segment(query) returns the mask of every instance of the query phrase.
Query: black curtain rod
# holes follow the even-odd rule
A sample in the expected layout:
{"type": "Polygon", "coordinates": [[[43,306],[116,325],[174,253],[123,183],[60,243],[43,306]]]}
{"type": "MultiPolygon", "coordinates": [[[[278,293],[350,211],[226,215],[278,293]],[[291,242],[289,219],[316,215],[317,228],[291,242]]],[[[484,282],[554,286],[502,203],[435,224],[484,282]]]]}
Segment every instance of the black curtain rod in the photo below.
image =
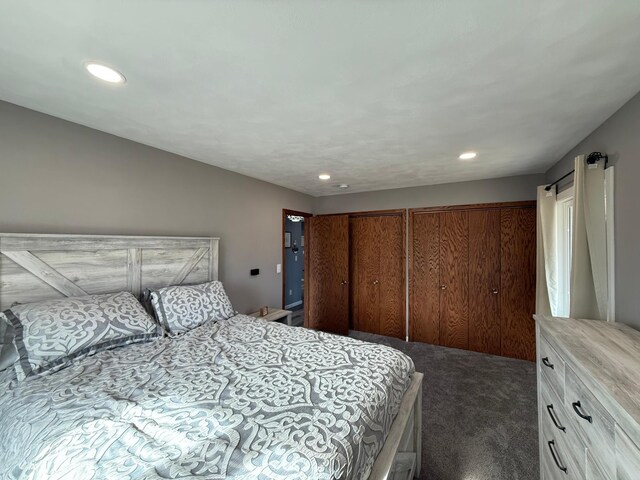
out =
{"type": "MultiPolygon", "coordinates": [[[[591,152],[587,157],[587,164],[591,165],[602,159],[606,160],[605,161],[605,169],[607,168],[608,160],[608,155],[604,155],[599,152],[591,152]]],[[[545,191],[550,191],[552,187],[556,185],[563,180],[571,175],[575,173],[575,169],[574,169],[545,187],[545,191]]]]}

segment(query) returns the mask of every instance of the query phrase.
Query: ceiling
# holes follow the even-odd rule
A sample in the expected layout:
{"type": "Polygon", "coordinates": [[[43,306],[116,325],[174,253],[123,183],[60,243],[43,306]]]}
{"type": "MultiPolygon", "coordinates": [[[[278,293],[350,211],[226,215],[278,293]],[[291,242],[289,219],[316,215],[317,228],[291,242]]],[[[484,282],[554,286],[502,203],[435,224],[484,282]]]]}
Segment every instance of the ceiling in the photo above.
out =
{"type": "Polygon", "coordinates": [[[347,183],[353,192],[498,177],[544,171],[640,90],[640,2],[636,0],[532,0],[331,1],[65,0],[47,1],[3,0],[0,4],[0,99],[316,196],[343,193],[335,184],[347,183]],[[89,76],[82,68],[86,60],[97,60],[117,67],[129,80],[123,87],[109,86],[89,76]],[[462,162],[456,157],[465,150],[478,151],[477,160],[462,162]],[[333,175],[328,183],[317,180],[322,171],[333,175]]]}

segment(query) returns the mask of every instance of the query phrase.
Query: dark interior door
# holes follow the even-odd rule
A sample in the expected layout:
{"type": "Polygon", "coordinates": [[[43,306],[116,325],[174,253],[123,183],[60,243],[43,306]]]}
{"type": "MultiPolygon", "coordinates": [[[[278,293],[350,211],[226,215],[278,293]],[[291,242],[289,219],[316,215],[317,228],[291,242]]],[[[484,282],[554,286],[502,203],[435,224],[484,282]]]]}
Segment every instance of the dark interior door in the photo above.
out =
{"type": "Polygon", "coordinates": [[[453,211],[440,213],[440,344],[444,346],[464,349],[468,349],[468,329],[469,325],[468,310],[468,290],[469,286],[468,267],[469,240],[468,221],[468,211],[453,211]]]}
{"type": "Polygon", "coordinates": [[[501,355],[534,361],[536,352],[535,343],[535,324],[532,316],[535,310],[536,264],[536,208],[501,208],[501,292],[500,296],[501,330],[501,355]]]}
{"type": "Polygon", "coordinates": [[[305,325],[309,328],[340,334],[347,334],[349,325],[349,220],[347,215],[314,216],[308,219],[306,240],[308,264],[307,274],[308,280],[305,284],[307,291],[307,308],[305,325]]]}
{"type": "Polygon", "coordinates": [[[490,354],[500,355],[501,351],[500,300],[501,291],[500,284],[500,209],[469,210],[469,349],[490,354]]]}

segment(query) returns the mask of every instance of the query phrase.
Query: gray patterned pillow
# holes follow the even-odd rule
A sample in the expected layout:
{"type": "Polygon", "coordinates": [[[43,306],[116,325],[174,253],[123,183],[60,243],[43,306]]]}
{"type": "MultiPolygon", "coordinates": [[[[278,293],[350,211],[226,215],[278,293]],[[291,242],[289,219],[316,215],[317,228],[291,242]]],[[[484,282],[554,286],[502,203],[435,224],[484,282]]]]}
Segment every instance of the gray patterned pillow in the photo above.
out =
{"type": "Polygon", "coordinates": [[[18,358],[17,352],[14,345],[13,346],[14,332],[13,327],[9,324],[4,315],[0,312],[0,372],[12,366],[18,358]]]}
{"type": "Polygon", "coordinates": [[[37,374],[56,371],[70,365],[74,359],[93,354],[99,351],[127,344],[144,341],[158,336],[157,326],[133,295],[127,291],[113,294],[94,295],[45,301],[15,306],[3,312],[4,316],[12,326],[15,334],[14,341],[20,359],[14,364],[18,380],[37,374]]]}
{"type": "Polygon", "coordinates": [[[185,332],[208,321],[215,321],[228,319],[234,315],[234,310],[221,282],[215,281],[198,285],[186,286],[173,286],[162,288],[151,293],[151,300],[154,310],[159,321],[167,332],[171,334],[176,334],[185,332]]]}

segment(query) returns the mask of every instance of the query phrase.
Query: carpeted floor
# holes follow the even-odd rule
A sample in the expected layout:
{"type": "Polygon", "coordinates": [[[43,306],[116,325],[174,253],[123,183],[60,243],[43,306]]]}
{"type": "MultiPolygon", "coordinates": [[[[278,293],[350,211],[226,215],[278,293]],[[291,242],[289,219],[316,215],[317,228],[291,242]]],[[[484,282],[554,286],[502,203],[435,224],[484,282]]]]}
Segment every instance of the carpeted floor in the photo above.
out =
{"type": "Polygon", "coordinates": [[[351,331],[350,336],[361,340],[388,345],[405,353],[413,359],[417,371],[424,373],[423,396],[423,446],[421,479],[434,480],[539,480],[535,364],[530,362],[419,343],[408,343],[398,339],[360,332],[351,331]]]}

